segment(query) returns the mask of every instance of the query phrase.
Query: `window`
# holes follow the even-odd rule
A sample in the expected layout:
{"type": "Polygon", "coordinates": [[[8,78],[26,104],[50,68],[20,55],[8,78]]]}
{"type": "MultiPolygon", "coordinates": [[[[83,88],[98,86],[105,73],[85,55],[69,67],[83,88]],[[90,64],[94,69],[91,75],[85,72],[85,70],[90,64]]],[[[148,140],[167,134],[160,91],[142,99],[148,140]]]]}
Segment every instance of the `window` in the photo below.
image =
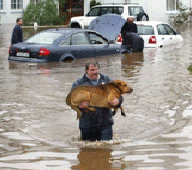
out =
{"type": "Polygon", "coordinates": [[[131,6],[133,7],[128,7],[128,11],[130,16],[137,16],[140,12],[143,13],[144,13],[144,11],[142,7],[140,7],[134,6],[136,7],[131,6]]]}
{"type": "Polygon", "coordinates": [[[179,10],[179,0],[167,0],[167,11],[174,11],[179,10]]]}
{"type": "Polygon", "coordinates": [[[38,43],[49,44],[53,44],[55,40],[59,38],[62,34],[57,33],[53,33],[46,32],[42,33],[39,33],[30,38],[26,41],[24,42],[31,43],[38,43]]]}
{"type": "Polygon", "coordinates": [[[11,8],[12,10],[23,9],[23,0],[11,0],[11,8]]]}
{"type": "Polygon", "coordinates": [[[168,25],[164,25],[165,28],[169,36],[170,35],[176,35],[175,31],[168,25]]]}
{"type": "Polygon", "coordinates": [[[70,45],[71,37],[69,35],[65,40],[65,41],[61,43],[61,47],[62,46],[70,45]]]}
{"type": "Polygon", "coordinates": [[[124,9],[124,7],[114,7],[114,13],[120,15],[123,13],[124,9]]]}
{"type": "Polygon", "coordinates": [[[91,10],[88,15],[89,16],[100,16],[100,8],[95,8],[91,9],[91,10]]]}
{"type": "Polygon", "coordinates": [[[108,14],[112,14],[113,12],[113,7],[102,7],[101,10],[101,15],[108,14]]]}
{"type": "Polygon", "coordinates": [[[74,45],[82,45],[89,44],[89,40],[88,39],[84,33],[75,33],[77,34],[73,34],[71,40],[71,44],[74,45]]]}
{"type": "Polygon", "coordinates": [[[138,34],[141,35],[154,35],[154,28],[151,26],[149,26],[145,25],[147,26],[143,25],[137,25],[138,29],[138,34]]]}
{"type": "Polygon", "coordinates": [[[108,44],[108,41],[100,36],[101,35],[98,35],[94,33],[89,33],[89,36],[91,44],[108,44]]]}
{"type": "Polygon", "coordinates": [[[0,10],[3,10],[3,0],[0,0],[0,10]]]}

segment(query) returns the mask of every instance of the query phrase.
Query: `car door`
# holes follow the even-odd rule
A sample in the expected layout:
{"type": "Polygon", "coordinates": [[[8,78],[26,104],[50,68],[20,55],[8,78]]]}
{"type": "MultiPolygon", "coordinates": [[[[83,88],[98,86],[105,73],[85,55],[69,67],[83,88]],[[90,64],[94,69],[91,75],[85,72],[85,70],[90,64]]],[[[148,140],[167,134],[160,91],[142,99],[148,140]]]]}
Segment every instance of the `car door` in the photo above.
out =
{"type": "Polygon", "coordinates": [[[84,32],[78,32],[80,33],[75,33],[69,36],[60,44],[60,48],[62,51],[62,55],[71,55],[75,58],[96,57],[96,53],[95,49],[90,43],[89,39],[84,32]]]}
{"type": "Polygon", "coordinates": [[[169,42],[170,46],[172,44],[174,44],[178,42],[176,39],[176,32],[172,29],[174,28],[171,28],[168,24],[164,24],[164,26],[167,31],[169,42]]]}
{"type": "Polygon", "coordinates": [[[114,44],[109,44],[107,39],[106,39],[100,35],[93,32],[89,32],[88,34],[90,41],[91,45],[95,48],[96,52],[96,56],[100,56],[104,55],[113,54],[120,53],[120,45],[114,44]]]}
{"type": "Polygon", "coordinates": [[[158,24],[157,27],[157,32],[158,34],[156,38],[157,40],[158,46],[165,46],[170,45],[170,35],[168,33],[166,28],[164,24],[158,24]]]}
{"type": "Polygon", "coordinates": [[[86,17],[84,17],[83,23],[85,27],[88,27],[89,26],[91,21],[97,17],[101,15],[100,14],[101,8],[97,7],[96,8],[92,8],[88,14],[87,13],[86,17]]]}

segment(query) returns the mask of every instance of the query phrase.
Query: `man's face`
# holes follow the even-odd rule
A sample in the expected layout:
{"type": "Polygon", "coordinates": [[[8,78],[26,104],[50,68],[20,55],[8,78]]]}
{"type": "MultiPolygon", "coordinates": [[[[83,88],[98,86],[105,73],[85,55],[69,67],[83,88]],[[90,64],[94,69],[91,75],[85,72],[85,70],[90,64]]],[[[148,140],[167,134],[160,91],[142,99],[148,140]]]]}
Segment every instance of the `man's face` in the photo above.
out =
{"type": "Polygon", "coordinates": [[[87,70],[88,76],[89,78],[93,80],[93,79],[97,79],[98,77],[98,70],[99,72],[98,67],[99,66],[90,64],[89,67],[88,72],[87,70]]]}
{"type": "Polygon", "coordinates": [[[18,25],[22,25],[23,21],[21,18],[17,23],[18,25]]]}
{"type": "Polygon", "coordinates": [[[127,22],[129,23],[133,23],[133,18],[127,18],[127,22]]]}

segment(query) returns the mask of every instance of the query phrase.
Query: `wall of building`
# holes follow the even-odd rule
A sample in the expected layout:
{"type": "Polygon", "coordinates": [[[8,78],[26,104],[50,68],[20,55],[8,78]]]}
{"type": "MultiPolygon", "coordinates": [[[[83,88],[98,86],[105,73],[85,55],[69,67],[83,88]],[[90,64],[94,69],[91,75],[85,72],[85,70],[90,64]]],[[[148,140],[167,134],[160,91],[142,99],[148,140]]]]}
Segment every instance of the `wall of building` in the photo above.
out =
{"type": "MultiPolygon", "coordinates": [[[[20,17],[22,17],[23,10],[11,10],[11,0],[4,0],[4,8],[1,12],[0,10],[1,20],[1,24],[11,24],[16,23],[16,19],[20,17]]],[[[26,8],[27,4],[31,1],[29,0],[24,0],[23,3],[23,7],[26,8]]]]}

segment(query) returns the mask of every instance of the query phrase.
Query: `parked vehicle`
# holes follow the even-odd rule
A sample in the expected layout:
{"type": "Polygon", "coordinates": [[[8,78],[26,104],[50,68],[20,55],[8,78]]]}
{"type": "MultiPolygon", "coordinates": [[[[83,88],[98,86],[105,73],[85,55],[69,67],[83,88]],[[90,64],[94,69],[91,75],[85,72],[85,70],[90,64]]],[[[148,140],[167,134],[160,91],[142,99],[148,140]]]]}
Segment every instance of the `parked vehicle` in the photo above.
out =
{"type": "Polygon", "coordinates": [[[97,17],[101,16],[105,14],[116,14],[122,16],[122,18],[127,19],[127,17],[133,17],[135,21],[148,21],[149,19],[149,17],[145,12],[142,6],[137,4],[138,3],[128,3],[126,4],[114,3],[112,4],[102,5],[98,5],[91,8],[89,12],[84,16],[72,17],[70,23],[70,27],[73,28],[84,28],[82,29],[89,27],[91,21],[97,17]]]}
{"type": "MultiPolygon", "coordinates": [[[[175,31],[175,29],[167,23],[163,22],[155,21],[138,21],[140,22],[135,22],[137,25],[138,29],[138,33],[144,40],[144,47],[161,47],[173,44],[176,44],[183,41],[183,39],[181,35],[175,31]]],[[[116,41],[116,43],[121,44],[122,40],[120,33],[116,41]]]]}
{"type": "Polygon", "coordinates": [[[116,44],[112,41],[110,41],[102,36],[102,35],[92,30],[77,29],[71,28],[59,28],[55,29],[49,29],[36,34],[25,41],[21,43],[13,44],[15,45],[10,46],[9,53],[9,60],[23,61],[32,62],[36,62],[65,61],[71,59],[81,58],[86,57],[93,57],[111,54],[117,54],[122,52],[121,45],[116,44]]]}

